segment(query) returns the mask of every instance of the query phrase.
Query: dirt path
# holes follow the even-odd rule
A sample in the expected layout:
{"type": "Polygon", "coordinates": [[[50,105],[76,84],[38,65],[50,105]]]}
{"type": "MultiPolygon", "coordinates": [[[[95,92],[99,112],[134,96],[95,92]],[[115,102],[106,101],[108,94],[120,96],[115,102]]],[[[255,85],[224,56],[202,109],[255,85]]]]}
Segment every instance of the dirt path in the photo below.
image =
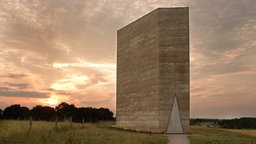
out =
{"type": "Polygon", "coordinates": [[[167,135],[169,139],[169,144],[190,144],[189,139],[188,140],[187,135],[181,134],[170,134],[168,135],[167,135]]]}

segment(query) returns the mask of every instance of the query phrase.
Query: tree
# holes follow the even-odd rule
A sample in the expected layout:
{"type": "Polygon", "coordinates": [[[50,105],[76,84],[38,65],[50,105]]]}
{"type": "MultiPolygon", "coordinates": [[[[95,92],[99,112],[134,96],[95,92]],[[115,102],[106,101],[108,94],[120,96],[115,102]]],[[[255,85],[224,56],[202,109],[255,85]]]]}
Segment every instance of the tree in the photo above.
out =
{"type": "Polygon", "coordinates": [[[3,112],[0,108],[0,120],[1,118],[10,119],[28,119],[29,116],[32,116],[34,120],[47,120],[47,121],[56,119],[55,118],[55,116],[58,116],[58,120],[65,120],[71,117],[74,122],[82,122],[83,118],[85,122],[94,122],[103,121],[114,120],[113,116],[113,112],[106,108],[98,108],[100,109],[89,107],[84,107],[76,108],[74,104],[69,104],[65,102],[61,102],[54,110],[54,108],[47,106],[38,105],[34,107],[30,110],[26,107],[22,107],[18,104],[7,107],[6,107],[3,112]]]}
{"type": "Polygon", "coordinates": [[[55,109],[57,112],[58,117],[60,117],[60,118],[65,120],[70,117],[74,117],[76,114],[76,109],[75,105],[71,104],[71,105],[65,102],[60,103],[58,106],[57,105],[55,109]]]}
{"type": "Polygon", "coordinates": [[[74,121],[77,122],[82,122],[83,118],[84,120],[84,122],[91,122],[93,121],[92,116],[92,109],[93,108],[89,107],[84,108],[86,107],[80,107],[82,108],[77,108],[75,114],[76,114],[74,118],[74,121]]]}
{"type": "Polygon", "coordinates": [[[221,120],[219,123],[220,126],[224,128],[237,129],[256,129],[256,118],[247,117],[243,117],[238,119],[236,118],[237,119],[225,120],[221,120]]]}
{"type": "Polygon", "coordinates": [[[53,120],[55,115],[55,109],[51,107],[47,106],[46,106],[36,105],[38,106],[33,107],[30,112],[31,116],[36,120],[45,120],[50,121],[48,120],[53,120]]]}
{"type": "Polygon", "coordinates": [[[3,111],[4,110],[0,109],[0,119],[3,119],[3,111]]]}
{"type": "Polygon", "coordinates": [[[113,111],[112,113],[109,109],[105,108],[99,108],[99,109],[88,107],[84,108],[86,107],[79,107],[81,108],[76,108],[76,111],[74,115],[73,120],[75,122],[82,122],[83,118],[84,120],[84,122],[94,122],[103,121],[114,120],[113,115],[113,111]]]}
{"type": "Polygon", "coordinates": [[[99,116],[100,120],[105,121],[109,120],[113,120],[113,111],[112,113],[109,109],[105,108],[100,108],[98,111],[99,116]]]}
{"type": "Polygon", "coordinates": [[[29,109],[26,107],[22,107],[18,104],[16,104],[5,108],[3,112],[3,118],[8,119],[27,119],[29,115],[29,109]]]}

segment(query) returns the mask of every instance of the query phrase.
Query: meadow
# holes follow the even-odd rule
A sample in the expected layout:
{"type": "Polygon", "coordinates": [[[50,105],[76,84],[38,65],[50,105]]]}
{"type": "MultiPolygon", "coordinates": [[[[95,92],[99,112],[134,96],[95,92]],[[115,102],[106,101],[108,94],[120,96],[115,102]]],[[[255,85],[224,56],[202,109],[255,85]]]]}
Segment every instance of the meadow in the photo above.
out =
{"type": "Polygon", "coordinates": [[[190,137],[189,135],[190,143],[191,144],[256,144],[256,130],[252,130],[236,129],[225,129],[217,127],[212,127],[206,126],[202,125],[204,126],[191,126],[191,131],[192,135],[190,137]]]}
{"type": "Polygon", "coordinates": [[[33,121],[31,131],[29,128],[29,121],[20,121],[0,120],[0,144],[61,144],[168,144],[168,139],[166,136],[158,134],[148,134],[129,131],[120,130],[109,127],[115,123],[113,122],[106,122],[91,124],[84,124],[84,125],[76,123],[72,123],[72,128],[69,122],[59,122],[56,130],[55,123],[56,122],[33,121]]]}
{"type": "MultiPolygon", "coordinates": [[[[0,120],[0,144],[43,144],[167,144],[168,140],[167,135],[142,133],[122,130],[111,128],[111,125],[114,125],[114,122],[91,123],[81,124],[77,123],[73,123],[71,128],[69,122],[59,122],[56,130],[55,122],[37,121],[33,121],[31,130],[30,130],[28,121],[22,121],[0,120]]],[[[202,125],[200,126],[191,126],[191,135],[188,136],[190,140],[190,144],[256,144],[256,130],[230,129],[225,129],[214,126],[202,125]]]]}

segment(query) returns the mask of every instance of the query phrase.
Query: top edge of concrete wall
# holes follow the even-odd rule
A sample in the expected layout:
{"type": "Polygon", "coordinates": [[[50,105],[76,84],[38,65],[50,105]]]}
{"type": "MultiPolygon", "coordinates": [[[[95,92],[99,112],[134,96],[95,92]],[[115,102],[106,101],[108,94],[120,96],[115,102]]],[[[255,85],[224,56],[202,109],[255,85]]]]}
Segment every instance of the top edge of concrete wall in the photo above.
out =
{"type": "Polygon", "coordinates": [[[140,21],[138,20],[142,19],[147,16],[151,14],[161,10],[172,9],[184,9],[189,10],[189,7],[160,7],[146,14],[141,17],[140,17],[137,19],[126,25],[118,30],[117,31],[117,32],[122,30],[123,29],[124,29],[129,26],[136,22],[136,21],[140,21]]]}

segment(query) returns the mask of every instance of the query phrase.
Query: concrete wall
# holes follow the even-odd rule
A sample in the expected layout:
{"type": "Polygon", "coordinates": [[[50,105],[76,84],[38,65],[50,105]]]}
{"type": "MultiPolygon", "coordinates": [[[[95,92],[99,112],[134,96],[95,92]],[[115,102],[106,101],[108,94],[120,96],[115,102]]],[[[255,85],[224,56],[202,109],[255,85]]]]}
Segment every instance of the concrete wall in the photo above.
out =
{"type": "Polygon", "coordinates": [[[183,132],[188,132],[189,128],[189,33],[188,8],[159,8],[119,30],[117,34],[117,122],[117,126],[119,127],[141,131],[146,131],[158,133],[168,133],[168,125],[170,128],[170,119],[175,96],[176,98],[183,132]]]}

